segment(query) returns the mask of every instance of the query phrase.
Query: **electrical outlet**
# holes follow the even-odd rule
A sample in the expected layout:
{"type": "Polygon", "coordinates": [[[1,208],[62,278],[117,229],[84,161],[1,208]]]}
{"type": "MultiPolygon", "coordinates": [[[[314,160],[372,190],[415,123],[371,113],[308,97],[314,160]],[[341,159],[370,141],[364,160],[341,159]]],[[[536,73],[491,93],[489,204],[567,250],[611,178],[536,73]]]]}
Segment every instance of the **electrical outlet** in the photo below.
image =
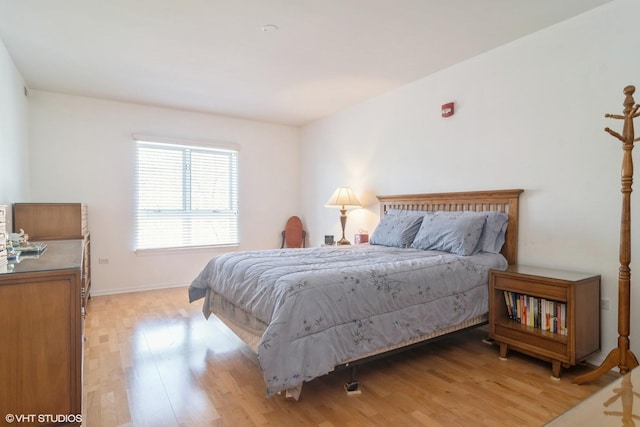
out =
{"type": "Polygon", "coordinates": [[[108,258],[98,258],[98,264],[108,264],[110,263],[110,259],[108,258]]]}
{"type": "Polygon", "coordinates": [[[604,298],[600,300],[600,309],[603,310],[609,310],[610,308],[610,300],[606,298],[604,298]]]}

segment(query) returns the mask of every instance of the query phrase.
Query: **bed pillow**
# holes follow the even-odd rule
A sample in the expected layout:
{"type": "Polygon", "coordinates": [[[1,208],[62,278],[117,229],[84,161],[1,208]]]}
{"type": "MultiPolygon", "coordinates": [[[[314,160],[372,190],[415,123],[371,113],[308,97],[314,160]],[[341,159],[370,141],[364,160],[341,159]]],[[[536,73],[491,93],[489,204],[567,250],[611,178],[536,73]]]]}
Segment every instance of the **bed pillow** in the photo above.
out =
{"type": "Polygon", "coordinates": [[[509,218],[507,214],[502,212],[488,211],[482,213],[487,215],[487,218],[484,229],[478,245],[480,251],[493,253],[500,253],[501,249],[505,242],[505,236],[509,218]]]}
{"type": "Polygon", "coordinates": [[[370,244],[377,245],[399,247],[404,248],[410,246],[419,229],[425,215],[416,216],[410,215],[386,215],[380,222],[374,231],[370,239],[370,244]]]}
{"type": "Polygon", "coordinates": [[[412,248],[427,250],[434,250],[443,251],[466,256],[474,254],[478,251],[478,244],[483,231],[487,216],[469,212],[435,212],[431,215],[425,216],[420,228],[411,245],[412,248]]]}

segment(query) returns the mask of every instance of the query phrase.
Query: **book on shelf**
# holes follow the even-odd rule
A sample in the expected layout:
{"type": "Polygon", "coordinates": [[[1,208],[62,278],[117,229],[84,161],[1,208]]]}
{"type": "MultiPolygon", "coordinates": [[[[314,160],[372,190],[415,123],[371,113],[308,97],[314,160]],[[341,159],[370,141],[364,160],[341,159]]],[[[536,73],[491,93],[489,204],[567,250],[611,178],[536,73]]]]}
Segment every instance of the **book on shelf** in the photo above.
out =
{"type": "Polygon", "coordinates": [[[504,290],[504,298],[509,319],[517,323],[530,327],[563,335],[567,335],[566,316],[566,303],[513,292],[504,290]]]}

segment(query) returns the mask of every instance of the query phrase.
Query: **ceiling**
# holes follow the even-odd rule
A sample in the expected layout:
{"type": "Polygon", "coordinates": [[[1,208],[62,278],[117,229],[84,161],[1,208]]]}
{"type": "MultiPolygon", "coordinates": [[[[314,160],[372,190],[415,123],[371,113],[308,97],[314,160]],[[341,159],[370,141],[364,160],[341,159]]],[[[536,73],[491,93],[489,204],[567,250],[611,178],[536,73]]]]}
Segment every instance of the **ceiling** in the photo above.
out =
{"type": "Polygon", "coordinates": [[[210,0],[0,0],[0,37],[30,88],[204,112],[298,126],[341,110],[611,1],[605,0],[210,0]],[[264,25],[276,25],[278,30],[264,31],[264,25]]]}

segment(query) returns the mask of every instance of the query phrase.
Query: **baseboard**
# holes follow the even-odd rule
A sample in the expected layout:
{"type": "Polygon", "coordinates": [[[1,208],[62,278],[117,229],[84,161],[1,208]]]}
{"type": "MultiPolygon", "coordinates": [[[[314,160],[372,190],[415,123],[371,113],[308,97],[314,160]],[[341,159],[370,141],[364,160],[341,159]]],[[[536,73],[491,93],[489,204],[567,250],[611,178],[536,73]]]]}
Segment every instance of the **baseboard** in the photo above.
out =
{"type": "Polygon", "coordinates": [[[104,296],[127,293],[140,292],[158,290],[176,288],[183,287],[187,288],[188,284],[165,284],[161,285],[155,285],[132,287],[111,289],[102,291],[91,290],[91,296],[93,297],[104,296]]]}

